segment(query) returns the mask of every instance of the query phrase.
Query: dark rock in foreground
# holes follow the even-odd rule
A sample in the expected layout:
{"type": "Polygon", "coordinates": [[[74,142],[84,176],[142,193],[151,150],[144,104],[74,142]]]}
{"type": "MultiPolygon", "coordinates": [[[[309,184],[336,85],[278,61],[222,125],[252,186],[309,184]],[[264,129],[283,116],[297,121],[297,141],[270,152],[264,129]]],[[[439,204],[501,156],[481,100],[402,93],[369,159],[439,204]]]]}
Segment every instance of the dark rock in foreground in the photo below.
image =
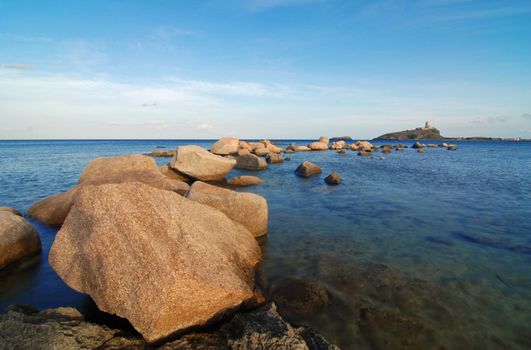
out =
{"type": "MultiPolygon", "coordinates": [[[[44,310],[39,312],[32,307],[18,306],[11,306],[6,314],[0,315],[0,337],[3,349],[147,349],[154,349],[158,348],[148,344],[138,335],[130,332],[92,323],[85,321],[83,317],[75,308],[61,308],[44,310]]],[[[294,327],[284,321],[278,313],[274,304],[270,303],[254,311],[247,313],[239,313],[233,319],[216,330],[208,333],[192,333],[184,336],[179,339],[159,346],[158,349],[170,350],[179,349],[285,349],[334,350],[339,348],[330,344],[321,336],[311,329],[304,327],[294,327]]]]}

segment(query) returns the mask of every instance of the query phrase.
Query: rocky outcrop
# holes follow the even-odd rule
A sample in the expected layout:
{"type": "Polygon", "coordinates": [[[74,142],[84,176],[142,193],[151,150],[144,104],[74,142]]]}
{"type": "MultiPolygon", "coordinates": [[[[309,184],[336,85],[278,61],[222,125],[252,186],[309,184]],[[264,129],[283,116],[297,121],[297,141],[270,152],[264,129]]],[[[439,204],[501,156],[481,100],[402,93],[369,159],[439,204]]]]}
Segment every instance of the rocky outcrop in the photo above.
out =
{"type": "Polygon", "coordinates": [[[307,146],[310,150],[317,151],[321,151],[328,150],[328,143],[320,142],[313,142],[309,144],[307,146]]]}
{"type": "Polygon", "coordinates": [[[176,151],[176,155],[172,160],[170,164],[171,168],[192,178],[203,181],[218,181],[224,179],[237,162],[233,159],[225,158],[211,153],[199,146],[190,145],[188,146],[179,146],[176,151]]]}
{"type": "Polygon", "coordinates": [[[319,142],[328,144],[329,142],[329,141],[328,137],[324,136],[322,136],[319,138],[319,142]]]}
{"type": "Polygon", "coordinates": [[[243,304],[249,305],[261,300],[261,295],[255,284],[255,268],[261,260],[260,249],[252,234],[241,225],[236,224],[220,211],[195,202],[169,191],[165,191],[140,183],[126,183],[81,187],[70,213],[57,235],[49,253],[49,263],[61,278],[76,291],[90,295],[100,310],[126,318],[148,342],[158,341],[178,332],[194,327],[207,325],[236,310],[243,304]]]}
{"type": "Polygon", "coordinates": [[[330,148],[334,150],[340,150],[346,147],[346,145],[345,141],[341,140],[340,141],[334,142],[331,144],[330,148]]]}
{"type": "Polygon", "coordinates": [[[1,269],[14,262],[23,258],[40,252],[41,248],[41,241],[35,229],[21,216],[11,210],[7,210],[7,207],[0,211],[0,269],[1,269]]]}
{"type": "Polygon", "coordinates": [[[245,176],[238,176],[231,178],[228,182],[229,185],[234,186],[242,186],[240,187],[259,185],[263,183],[265,181],[258,177],[254,176],[247,176],[243,175],[245,176]]]}
{"type": "Polygon", "coordinates": [[[440,133],[439,129],[433,128],[419,128],[412,130],[408,130],[396,132],[388,133],[375,138],[375,140],[428,140],[445,139],[440,133]]]}
{"type": "Polygon", "coordinates": [[[277,311],[275,304],[270,303],[252,312],[237,314],[233,319],[208,333],[191,333],[171,342],[162,344],[157,348],[147,343],[139,336],[126,331],[88,322],[84,318],[75,308],[59,308],[40,311],[28,306],[10,306],[8,313],[0,315],[0,338],[5,349],[81,349],[122,350],[128,349],[139,350],[214,350],[273,349],[296,350],[334,350],[339,349],[330,344],[319,334],[307,327],[294,327],[284,321],[277,311]]]}
{"type": "Polygon", "coordinates": [[[373,149],[374,147],[370,142],[366,141],[357,141],[354,145],[357,147],[356,150],[369,151],[373,149]]]}
{"type": "Polygon", "coordinates": [[[322,172],[321,168],[317,165],[313,163],[306,161],[299,165],[295,171],[295,174],[302,177],[309,177],[311,176],[320,174],[322,172]]]}
{"type": "Polygon", "coordinates": [[[234,154],[238,152],[239,147],[240,143],[239,139],[227,137],[225,137],[220,139],[215,143],[211,146],[211,151],[213,154],[220,155],[225,155],[234,154]]]}
{"type": "Polygon", "coordinates": [[[139,182],[144,183],[153,187],[175,192],[183,195],[187,193],[189,189],[189,185],[182,181],[177,179],[173,179],[163,174],[158,168],[154,160],[148,156],[140,155],[123,156],[106,158],[97,158],[89,162],[80,177],[79,181],[79,185],[67,191],[47,198],[34,204],[28,211],[28,214],[49,225],[57,226],[62,224],[69,212],[79,188],[84,186],[114,183],[139,182]]]}
{"type": "Polygon", "coordinates": [[[268,166],[267,162],[263,159],[253,154],[248,154],[241,156],[233,157],[236,161],[235,168],[239,169],[252,170],[262,170],[267,168],[268,166]]]}
{"type": "Polygon", "coordinates": [[[341,180],[341,179],[340,175],[336,172],[333,172],[324,179],[325,183],[326,183],[329,185],[336,185],[340,184],[341,180]]]}
{"type": "Polygon", "coordinates": [[[251,193],[238,192],[197,181],[191,187],[187,197],[192,200],[212,207],[218,209],[234,221],[241,224],[245,227],[256,237],[267,234],[268,224],[268,210],[267,201],[261,196],[251,193]]]}

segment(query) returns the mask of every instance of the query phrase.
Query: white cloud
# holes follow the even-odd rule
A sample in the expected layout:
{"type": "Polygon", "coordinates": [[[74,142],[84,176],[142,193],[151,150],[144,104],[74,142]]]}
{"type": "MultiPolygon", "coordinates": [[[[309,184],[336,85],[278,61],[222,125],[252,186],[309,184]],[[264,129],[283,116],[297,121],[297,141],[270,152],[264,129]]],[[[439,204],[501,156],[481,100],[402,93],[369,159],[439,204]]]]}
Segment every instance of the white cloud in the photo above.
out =
{"type": "Polygon", "coordinates": [[[14,63],[12,64],[8,64],[4,65],[4,68],[8,69],[23,70],[27,70],[32,68],[32,66],[28,64],[20,63],[14,63]]]}
{"type": "Polygon", "coordinates": [[[212,129],[215,127],[211,124],[206,123],[202,123],[198,125],[197,128],[198,129],[205,130],[212,129]]]}
{"type": "Polygon", "coordinates": [[[196,33],[193,31],[181,28],[170,26],[161,26],[157,28],[156,28],[154,32],[154,36],[159,39],[162,40],[171,40],[177,37],[181,37],[194,35],[196,33]]]}
{"type": "Polygon", "coordinates": [[[491,124],[504,123],[508,122],[511,118],[512,117],[506,116],[496,116],[494,117],[490,116],[492,117],[477,118],[473,120],[470,121],[470,123],[477,124],[491,124]]]}

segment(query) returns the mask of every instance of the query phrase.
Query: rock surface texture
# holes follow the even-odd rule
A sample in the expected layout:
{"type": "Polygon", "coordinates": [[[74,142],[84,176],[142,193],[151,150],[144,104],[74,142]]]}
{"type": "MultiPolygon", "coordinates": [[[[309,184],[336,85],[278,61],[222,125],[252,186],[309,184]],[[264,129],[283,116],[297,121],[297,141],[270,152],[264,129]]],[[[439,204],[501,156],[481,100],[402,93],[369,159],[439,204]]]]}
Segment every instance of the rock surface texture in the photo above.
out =
{"type": "Polygon", "coordinates": [[[162,173],[157,166],[155,161],[150,157],[142,155],[130,155],[124,156],[105,158],[97,158],[89,162],[80,177],[79,181],[79,185],[67,191],[47,198],[34,204],[28,211],[28,214],[49,225],[59,226],[63,223],[73,204],[76,195],[81,187],[89,185],[96,185],[114,183],[139,182],[144,183],[153,187],[176,192],[182,195],[186,194],[189,189],[189,185],[182,181],[167,176],[162,173]]]}
{"type": "Polygon", "coordinates": [[[262,196],[252,193],[238,192],[197,181],[192,186],[186,198],[210,206],[219,210],[232,220],[242,225],[246,228],[256,237],[258,237],[266,234],[268,229],[268,208],[267,201],[262,196]]]}
{"type": "Polygon", "coordinates": [[[213,144],[211,148],[211,152],[218,155],[227,155],[237,153],[240,143],[239,139],[227,137],[226,137],[219,139],[217,142],[213,144]]]}
{"type": "Polygon", "coordinates": [[[188,146],[179,146],[176,151],[176,155],[172,160],[170,164],[171,168],[192,178],[203,181],[218,181],[224,179],[233,168],[236,163],[234,159],[225,158],[211,153],[199,146],[190,145],[188,146]]]}
{"type": "Polygon", "coordinates": [[[49,255],[49,263],[62,279],[73,289],[91,296],[100,310],[126,318],[148,342],[158,341],[178,332],[197,326],[204,326],[236,310],[243,304],[252,304],[261,298],[261,292],[255,288],[255,267],[261,260],[260,250],[252,234],[242,226],[235,223],[219,211],[187,199],[170,191],[164,191],[139,183],[126,183],[95,186],[87,186],[80,189],[75,202],[62,228],[57,234],[49,255]]]}
{"type": "Polygon", "coordinates": [[[38,253],[41,249],[41,241],[35,229],[21,216],[6,209],[0,210],[0,269],[1,269],[14,262],[28,256],[38,253]]]}
{"type": "Polygon", "coordinates": [[[238,314],[230,321],[210,333],[191,333],[171,342],[162,344],[157,347],[148,344],[139,336],[126,331],[92,323],[85,321],[83,317],[76,309],[70,308],[47,309],[39,312],[32,307],[11,306],[8,312],[0,316],[0,338],[5,349],[49,350],[54,349],[83,349],[120,350],[124,349],[145,350],[217,350],[272,349],[295,350],[339,350],[336,346],[329,344],[325,339],[310,328],[302,327],[294,327],[284,321],[278,313],[274,304],[270,303],[252,312],[238,314]]]}

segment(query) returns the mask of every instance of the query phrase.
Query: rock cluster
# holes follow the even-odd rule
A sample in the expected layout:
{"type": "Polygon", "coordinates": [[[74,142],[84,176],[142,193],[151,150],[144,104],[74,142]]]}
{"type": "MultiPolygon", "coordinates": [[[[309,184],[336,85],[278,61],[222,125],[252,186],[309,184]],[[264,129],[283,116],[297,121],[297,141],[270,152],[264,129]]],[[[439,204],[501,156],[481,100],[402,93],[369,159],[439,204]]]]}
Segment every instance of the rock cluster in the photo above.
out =
{"type": "Polygon", "coordinates": [[[156,346],[146,343],[144,339],[130,332],[85,321],[83,315],[73,308],[59,308],[40,311],[28,306],[11,306],[6,314],[0,315],[0,338],[4,347],[8,349],[81,349],[123,350],[127,349],[142,350],[187,350],[242,349],[329,350],[340,349],[330,344],[321,336],[308,327],[294,327],[284,321],[277,311],[275,304],[270,303],[251,312],[238,314],[234,318],[217,329],[208,333],[191,333],[183,336],[176,340],[156,346]]]}
{"type": "Polygon", "coordinates": [[[61,229],[57,234],[49,255],[50,265],[71,288],[91,296],[100,310],[126,318],[147,341],[152,342],[161,340],[192,327],[203,326],[219,320],[220,316],[234,313],[243,305],[249,306],[262,301],[262,294],[255,284],[255,268],[261,260],[260,249],[253,235],[243,226],[234,222],[220,211],[170,192],[139,183],[126,183],[82,187],[70,212],[61,229]]]}

